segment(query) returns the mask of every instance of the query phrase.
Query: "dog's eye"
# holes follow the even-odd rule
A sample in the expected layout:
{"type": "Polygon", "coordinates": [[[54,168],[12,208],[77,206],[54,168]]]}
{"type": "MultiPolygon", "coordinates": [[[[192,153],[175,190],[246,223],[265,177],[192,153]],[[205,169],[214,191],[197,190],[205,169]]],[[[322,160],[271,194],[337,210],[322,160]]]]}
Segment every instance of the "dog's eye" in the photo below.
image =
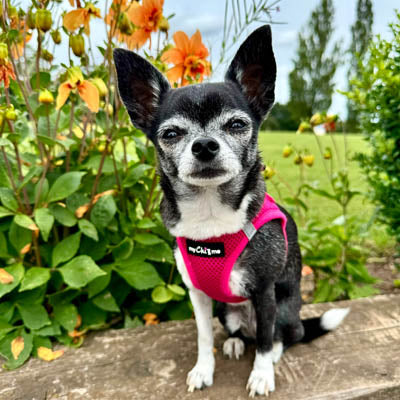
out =
{"type": "Polygon", "coordinates": [[[245,127],[247,123],[240,119],[235,119],[229,123],[229,128],[234,130],[239,129],[241,129],[245,127]]]}
{"type": "Polygon", "coordinates": [[[162,134],[162,138],[166,140],[173,139],[174,139],[180,136],[180,133],[174,130],[171,129],[166,131],[162,134]]]}

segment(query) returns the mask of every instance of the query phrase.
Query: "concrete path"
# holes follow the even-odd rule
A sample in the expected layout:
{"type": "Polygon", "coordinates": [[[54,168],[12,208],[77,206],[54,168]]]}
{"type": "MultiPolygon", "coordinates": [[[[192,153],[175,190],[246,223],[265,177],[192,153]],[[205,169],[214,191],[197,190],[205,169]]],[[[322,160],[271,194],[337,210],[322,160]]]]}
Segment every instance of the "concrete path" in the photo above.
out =
{"type": "MultiPolygon", "coordinates": [[[[216,368],[214,386],[191,394],[186,391],[185,378],[196,359],[196,335],[195,322],[191,320],[182,322],[172,322],[130,330],[114,330],[90,335],[80,349],[68,349],[61,358],[49,363],[37,359],[31,360],[19,370],[0,372],[0,400],[51,400],[56,399],[75,400],[169,400],[174,399],[235,400],[248,399],[245,387],[254,356],[254,348],[249,347],[241,361],[223,359],[221,348],[225,335],[219,323],[215,321],[216,351],[216,368]]],[[[276,368],[276,392],[270,395],[270,400],[342,400],[346,399],[369,400],[400,400],[400,295],[388,295],[348,302],[335,303],[334,307],[351,306],[352,310],[342,326],[335,332],[318,339],[311,344],[295,346],[286,352],[276,368]]],[[[331,304],[305,305],[302,311],[304,317],[316,316],[334,306],[331,304]]]]}

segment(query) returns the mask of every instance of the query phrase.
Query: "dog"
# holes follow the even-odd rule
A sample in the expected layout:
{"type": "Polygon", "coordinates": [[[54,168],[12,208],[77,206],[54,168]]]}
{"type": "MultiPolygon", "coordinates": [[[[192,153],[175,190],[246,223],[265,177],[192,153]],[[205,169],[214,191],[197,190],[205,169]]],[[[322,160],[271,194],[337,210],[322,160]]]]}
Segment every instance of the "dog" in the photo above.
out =
{"type": "Polygon", "coordinates": [[[154,144],[157,154],[160,184],[164,194],[160,208],[164,224],[178,242],[175,253],[177,267],[189,292],[194,311],[198,334],[198,355],[196,364],[187,377],[188,391],[199,389],[213,384],[214,365],[212,319],[213,313],[212,298],[219,300],[215,311],[229,336],[223,346],[223,353],[229,357],[239,358],[244,352],[245,345],[250,339],[256,342],[255,360],[247,384],[250,396],[267,395],[275,390],[274,367],[285,349],[297,342],[307,342],[336,328],[348,313],[349,309],[331,309],[320,317],[301,321],[299,313],[301,307],[300,284],[302,263],[295,222],[288,212],[267,195],[257,143],[260,125],[274,104],[276,69],[270,26],[266,25],[254,31],[239,48],[228,69],[223,83],[202,83],[173,89],[161,73],[142,57],[128,50],[114,49],[114,56],[120,96],[134,125],[145,133],[154,144]],[[267,221],[256,227],[254,221],[262,219],[267,214],[267,221]]]}

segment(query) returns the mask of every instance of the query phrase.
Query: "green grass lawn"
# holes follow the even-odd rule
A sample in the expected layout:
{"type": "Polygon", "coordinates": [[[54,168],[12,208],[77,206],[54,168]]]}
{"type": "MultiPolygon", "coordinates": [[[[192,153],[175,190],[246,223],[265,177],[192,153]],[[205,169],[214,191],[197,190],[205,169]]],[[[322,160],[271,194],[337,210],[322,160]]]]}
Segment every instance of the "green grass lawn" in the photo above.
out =
{"type": "MultiPolygon", "coordinates": [[[[284,198],[291,195],[287,185],[291,187],[293,191],[297,190],[300,180],[299,167],[294,164],[294,157],[293,153],[288,159],[282,156],[283,147],[289,143],[294,147],[300,149],[306,148],[310,153],[315,155],[315,161],[312,167],[304,166],[305,181],[319,181],[320,188],[327,190],[331,189],[328,177],[323,165],[324,161],[329,167],[329,162],[323,160],[318,149],[318,145],[314,135],[305,133],[297,135],[293,132],[260,132],[259,145],[264,163],[273,165],[277,172],[270,182],[267,181],[267,190],[275,199],[285,206],[284,198]]],[[[347,134],[347,149],[350,161],[348,166],[351,188],[363,192],[368,192],[368,185],[360,168],[357,161],[351,160],[357,152],[368,152],[368,147],[361,135],[347,134]]],[[[332,200],[311,194],[308,199],[309,215],[325,221],[331,220],[335,217],[341,215],[341,208],[332,200]]],[[[363,196],[355,196],[349,204],[349,213],[358,217],[363,221],[369,221],[374,211],[374,206],[363,196]]],[[[391,239],[385,231],[383,227],[373,226],[370,232],[371,239],[381,249],[391,245],[391,239]]],[[[334,150],[332,141],[328,134],[320,138],[323,149],[327,146],[332,147],[333,162],[337,164],[338,160],[334,150]]],[[[343,135],[336,135],[335,137],[339,153],[340,162],[343,163],[344,149],[343,135]]]]}

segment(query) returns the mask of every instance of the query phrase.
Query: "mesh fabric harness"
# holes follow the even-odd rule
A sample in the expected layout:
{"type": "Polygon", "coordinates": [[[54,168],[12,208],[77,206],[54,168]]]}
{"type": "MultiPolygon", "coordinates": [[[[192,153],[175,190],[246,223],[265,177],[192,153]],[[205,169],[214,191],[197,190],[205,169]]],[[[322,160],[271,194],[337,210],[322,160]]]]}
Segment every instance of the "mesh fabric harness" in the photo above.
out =
{"type": "Polygon", "coordinates": [[[177,243],[182,254],[187,269],[192,282],[195,287],[205,293],[210,297],[220,302],[237,303],[247,300],[246,298],[233,295],[229,287],[229,279],[233,266],[244,249],[254,235],[261,226],[274,219],[280,219],[287,250],[288,246],[286,230],[287,219],[285,215],[276,204],[273,198],[266,193],[263,205],[258,215],[241,230],[232,234],[227,234],[199,241],[194,241],[184,237],[177,237],[177,243]]]}

